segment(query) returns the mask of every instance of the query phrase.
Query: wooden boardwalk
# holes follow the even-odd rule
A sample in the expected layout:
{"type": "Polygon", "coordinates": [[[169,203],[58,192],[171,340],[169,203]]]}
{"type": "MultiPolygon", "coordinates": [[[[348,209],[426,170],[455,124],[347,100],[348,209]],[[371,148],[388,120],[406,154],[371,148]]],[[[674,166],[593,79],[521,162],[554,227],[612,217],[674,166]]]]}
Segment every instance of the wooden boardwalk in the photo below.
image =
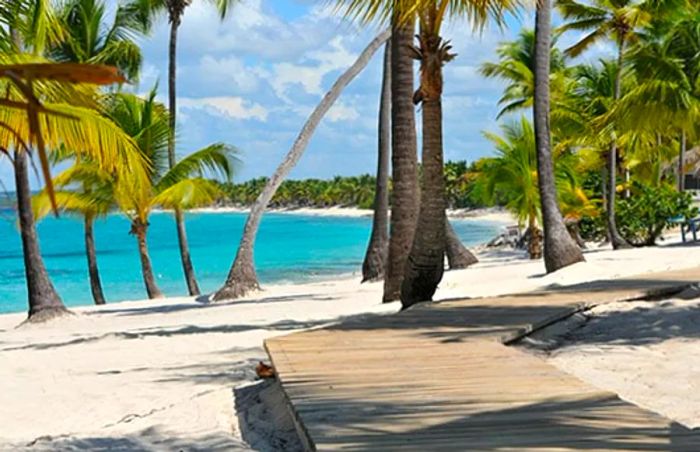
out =
{"type": "Polygon", "coordinates": [[[700,268],[504,297],[447,301],[422,305],[395,315],[360,318],[321,329],[270,339],[265,344],[286,395],[303,441],[309,450],[517,451],[530,450],[700,451],[700,431],[688,429],[665,418],[621,400],[616,394],[593,387],[533,356],[506,345],[528,331],[587,306],[677,290],[700,279],[700,268]]]}

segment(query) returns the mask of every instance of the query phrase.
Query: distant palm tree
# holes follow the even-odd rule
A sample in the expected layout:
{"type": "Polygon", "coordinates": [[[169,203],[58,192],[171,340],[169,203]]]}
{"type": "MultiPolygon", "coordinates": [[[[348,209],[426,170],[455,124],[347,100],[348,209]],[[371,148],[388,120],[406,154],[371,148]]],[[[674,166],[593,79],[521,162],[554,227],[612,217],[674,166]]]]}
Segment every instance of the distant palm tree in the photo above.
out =
{"type": "Polygon", "coordinates": [[[168,169],[167,151],[170,133],[168,113],[163,106],[155,101],[155,89],[144,99],[131,94],[119,93],[114,95],[108,109],[109,117],[136,141],[142,154],[150,164],[148,171],[148,184],[139,190],[134,189],[129,177],[114,180],[115,201],[131,223],[131,233],[136,237],[137,241],[144,282],[149,298],[157,298],[163,296],[155,280],[147,245],[148,220],[152,209],[159,207],[171,209],[187,209],[210,204],[222,196],[220,184],[207,175],[230,179],[235,159],[235,148],[222,144],[214,144],[193,153],[181,160],[173,167],[168,169]]]}
{"type": "MultiPolygon", "coordinates": [[[[518,121],[506,123],[501,126],[502,136],[490,133],[485,133],[486,138],[493,142],[497,153],[496,157],[484,159],[480,165],[480,173],[477,178],[477,191],[483,195],[486,201],[490,203],[499,200],[505,203],[505,207],[515,215],[521,227],[527,227],[530,236],[529,249],[530,257],[534,259],[542,257],[541,228],[541,199],[539,188],[536,137],[532,124],[524,116],[518,121]]],[[[560,193],[565,194],[570,204],[574,204],[568,193],[579,189],[575,178],[575,166],[571,161],[572,157],[561,149],[553,155],[555,182],[560,193]]]]}
{"type": "Polygon", "coordinates": [[[389,236],[388,232],[389,220],[389,165],[391,153],[391,40],[385,46],[382,84],[379,109],[378,140],[378,158],[374,204],[374,211],[371,235],[363,263],[362,269],[363,277],[362,282],[383,280],[388,254],[388,248],[389,236]]]}
{"type": "MultiPolygon", "coordinates": [[[[170,24],[170,28],[168,58],[169,62],[168,77],[168,104],[171,133],[168,146],[168,163],[171,168],[175,166],[177,161],[175,133],[176,129],[177,99],[176,81],[177,77],[177,53],[178,31],[187,8],[193,0],[151,0],[150,9],[151,14],[166,13],[170,24]]],[[[193,296],[201,294],[197,282],[188,244],[183,213],[180,209],[175,208],[175,218],[183,270],[189,294],[193,296]]],[[[225,18],[234,5],[241,0],[206,0],[216,8],[221,18],[225,18]]],[[[142,4],[145,0],[140,0],[142,4]]]]}
{"type": "Polygon", "coordinates": [[[538,184],[540,197],[545,246],[545,266],[547,274],[584,260],[580,247],[574,242],[567,229],[558,205],[551,140],[550,121],[550,83],[552,46],[551,41],[551,0],[540,0],[537,6],[535,33],[534,97],[533,112],[537,157],[538,184]]]}
{"type": "MultiPolygon", "coordinates": [[[[618,101],[622,96],[622,76],[625,66],[625,57],[629,43],[636,40],[638,31],[653,19],[652,8],[657,0],[595,0],[588,2],[577,0],[558,0],[559,11],[567,22],[561,27],[562,31],[573,30],[590,32],[586,36],[567,50],[567,54],[576,57],[601,40],[611,39],[617,45],[617,74],[614,87],[614,100],[618,101]]],[[[621,235],[617,229],[615,214],[615,204],[617,181],[617,158],[618,142],[613,138],[608,152],[606,214],[608,234],[614,249],[631,247],[621,235]]]]}

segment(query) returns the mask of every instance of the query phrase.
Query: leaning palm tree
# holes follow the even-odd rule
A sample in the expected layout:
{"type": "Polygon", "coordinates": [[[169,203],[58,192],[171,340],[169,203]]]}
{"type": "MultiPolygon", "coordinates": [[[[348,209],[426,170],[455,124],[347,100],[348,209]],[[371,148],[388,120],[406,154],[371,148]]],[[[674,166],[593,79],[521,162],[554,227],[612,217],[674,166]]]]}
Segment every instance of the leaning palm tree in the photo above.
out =
{"type": "Polygon", "coordinates": [[[540,0],[536,13],[535,43],[534,92],[533,112],[537,153],[538,185],[540,197],[544,232],[545,250],[545,267],[548,274],[565,267],[584,260],[580,247],[575,242],[570,235],[565,225],[558,203],[551,143],[550,116],[551,26],[551,0],[540,0]]]}
{"type": "Polygon", "coordinates": [[[168,112],[155,99],[156,91],[152,90],[146,99],[130,94],[121,93],[113,95],[109,107],[108,116],[136,141],[142,154],[151,165],[146,169],[148,182],[139,189],[134,188],[130,176],[113,180],[116,203],[131,222],[130,233],[136,237],[144,284],[149,298],[162,297],[155,278],[148,250],[147,235],[150,214],[155,207],[184,210],[210,204],[222,196],[220,185],[212,176],[229,180],[232,175],[235,157],[235,148],[222,144],[214,144],[190,154],[171,168],[168,167],[167,152],[170,133],[168,112]]]}
{"type": "MultiPolygon", "coordinates": [[[[623,95],[622,88],[622,79],[626,61],[625,57],[629,44],[635,40],[640,29],[650,23],[653,17],[652,12],[656,3],[664,3],[657,0],[595,0],[588,2],[577,0],[558,0],[559,9],[566,22],[562,27],[562,31],[572,30],[589,32],[582,39],[567,50],[567,54],[574,57],[580,55],[601,40],[610,39],[617,45],[617,74],[614,87],[614,100],[618,101],[623,95]]],[[[608,152],[607,175],[606,219],[609,238],[614,249],[631,247],[617,230],[615,214],[615,204],[617,180],[617,162],[618,144],[613,131],[608,152]]]]}
{"type": "MultiPolygon", "coordinates": [[[[106,302],[99,272],[94,235],[94,224],[97,219],[108,214],[114,206],[113,175],[103,170],[91,160],[83,158],[83,162],[77,163],[54,178],[54,185],[61,188],[55,195],[56,203],[61,210],[83,217],[84,237],[88,268],[88,273],[93,300],[96,305],[104,305],[106,302]],[[72,184],[78,184],[73,189],[69,189],[72,184]]],[[[51,213],[51,202],[45,189],[38,194],[32,200],[35,218],[39,219],[51,213]]]]}
{"type": "MultiPolygon", "coordinates": [[[[169,64],[168,73],[168,104],[171,133],[168,146],[168,163],[171,168],[175,166],[177,162],[175,133],[176,129],[177,99],[176,83],[177,79],[177,54],[178,32],[187,7],[191,5],[192,0],[155,0],[145,1],[141,0],[138,2],[147,6],[140,10],[148,9],[149,15],[158,14],[162,12],[166,12],[170,25],[168,60],[169,64]]],[[[179,208],[175,208],[175,218],[183,270],[189,293],[193,296],[201,294],[196,279],[195,273],[190,254],[183,213],[179,208]]],[[[206,0],[216,8],[221,18],[224,19],[232,8],[239,0],[206,0]]]]}
{"type": "Polygon", "coordinates": [[[252,207],[247,219],[235,258],[224,285],[213,296],[213,301],[238,298],[253,290],[259,289],[259,283],[254,264],[254,244],[263,214],[277,190],[287,175],[300,159],[312,136],[322,119],[338,98],[344,89],[366,66],[374,55],[386,42],[390,37],[390,31],[384,31],[374,38],[357,59],[337,80],[308,118],[297,138],[283,161],[277,168],[260,193],[252,207]]]}
{"type": "Polygon", "coordinates": [[[379,111],[378,138],[378,158],[374,204],[374,212],[371,236],[362,266],[363,282],[381,280],[384,276],[386,263],[388,255],[389,191],[389,169],[391,130],[391,40],[385,46],[385,50],[383,66],[383,75],[379,111]]]}

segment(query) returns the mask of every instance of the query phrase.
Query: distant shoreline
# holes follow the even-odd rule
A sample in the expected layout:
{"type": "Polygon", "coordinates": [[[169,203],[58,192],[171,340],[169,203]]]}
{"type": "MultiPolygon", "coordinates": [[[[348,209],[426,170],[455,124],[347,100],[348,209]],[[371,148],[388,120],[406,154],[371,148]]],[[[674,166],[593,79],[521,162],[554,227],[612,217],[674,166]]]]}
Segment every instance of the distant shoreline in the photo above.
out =
{"type": "MultiPolygon", "coordinates": [[[[315,216],[328,217],[347,217],[352,218],[371,217],[373,214],[373,210],[354,207],[344,207],[334,206],[325,208],[308,207],[294,208],[268,208],[267,212],[271,213],[315,216]]],[[[491,208],[469,209],[449,209],[447,212],[448,217],[455,219],[465,219],[489,221],[501,223],[508,225],[516,224],[517,220],[505,209],[498,207],[491,208]]],[[[191,213],[239,213],[246,214],[250,211],[250,207],[226,206],[219,207],[208,207],[188,210],[191,213]]]]}

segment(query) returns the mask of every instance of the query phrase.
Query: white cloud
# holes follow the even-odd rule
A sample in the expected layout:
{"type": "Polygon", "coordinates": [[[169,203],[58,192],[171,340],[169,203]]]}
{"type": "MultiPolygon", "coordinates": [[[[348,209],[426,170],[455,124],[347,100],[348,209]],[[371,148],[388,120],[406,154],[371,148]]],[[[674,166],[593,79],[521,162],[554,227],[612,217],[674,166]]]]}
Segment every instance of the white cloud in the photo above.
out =
{"type": "Polygon", "coordinates": [[[360,114],[357,109],[351,106],[346,105],[341,102],[334,105],[328,112],[326,116],[328,120],[332,122],[347,121],[351,121],[356,120],[360,118],[360,114]]]}
{"type": "Polygon", "coordinates": [[[264,122],[266,121],[269,113],[262,105],[247,101],[240,97],[231,97],[221,96],[219,97],[189,98],[180,98],[177,103],[184,109],[190,108],[193,109],[200,109],[214,115],[221,114],[234,119],[255,119],[264,122]]]}

